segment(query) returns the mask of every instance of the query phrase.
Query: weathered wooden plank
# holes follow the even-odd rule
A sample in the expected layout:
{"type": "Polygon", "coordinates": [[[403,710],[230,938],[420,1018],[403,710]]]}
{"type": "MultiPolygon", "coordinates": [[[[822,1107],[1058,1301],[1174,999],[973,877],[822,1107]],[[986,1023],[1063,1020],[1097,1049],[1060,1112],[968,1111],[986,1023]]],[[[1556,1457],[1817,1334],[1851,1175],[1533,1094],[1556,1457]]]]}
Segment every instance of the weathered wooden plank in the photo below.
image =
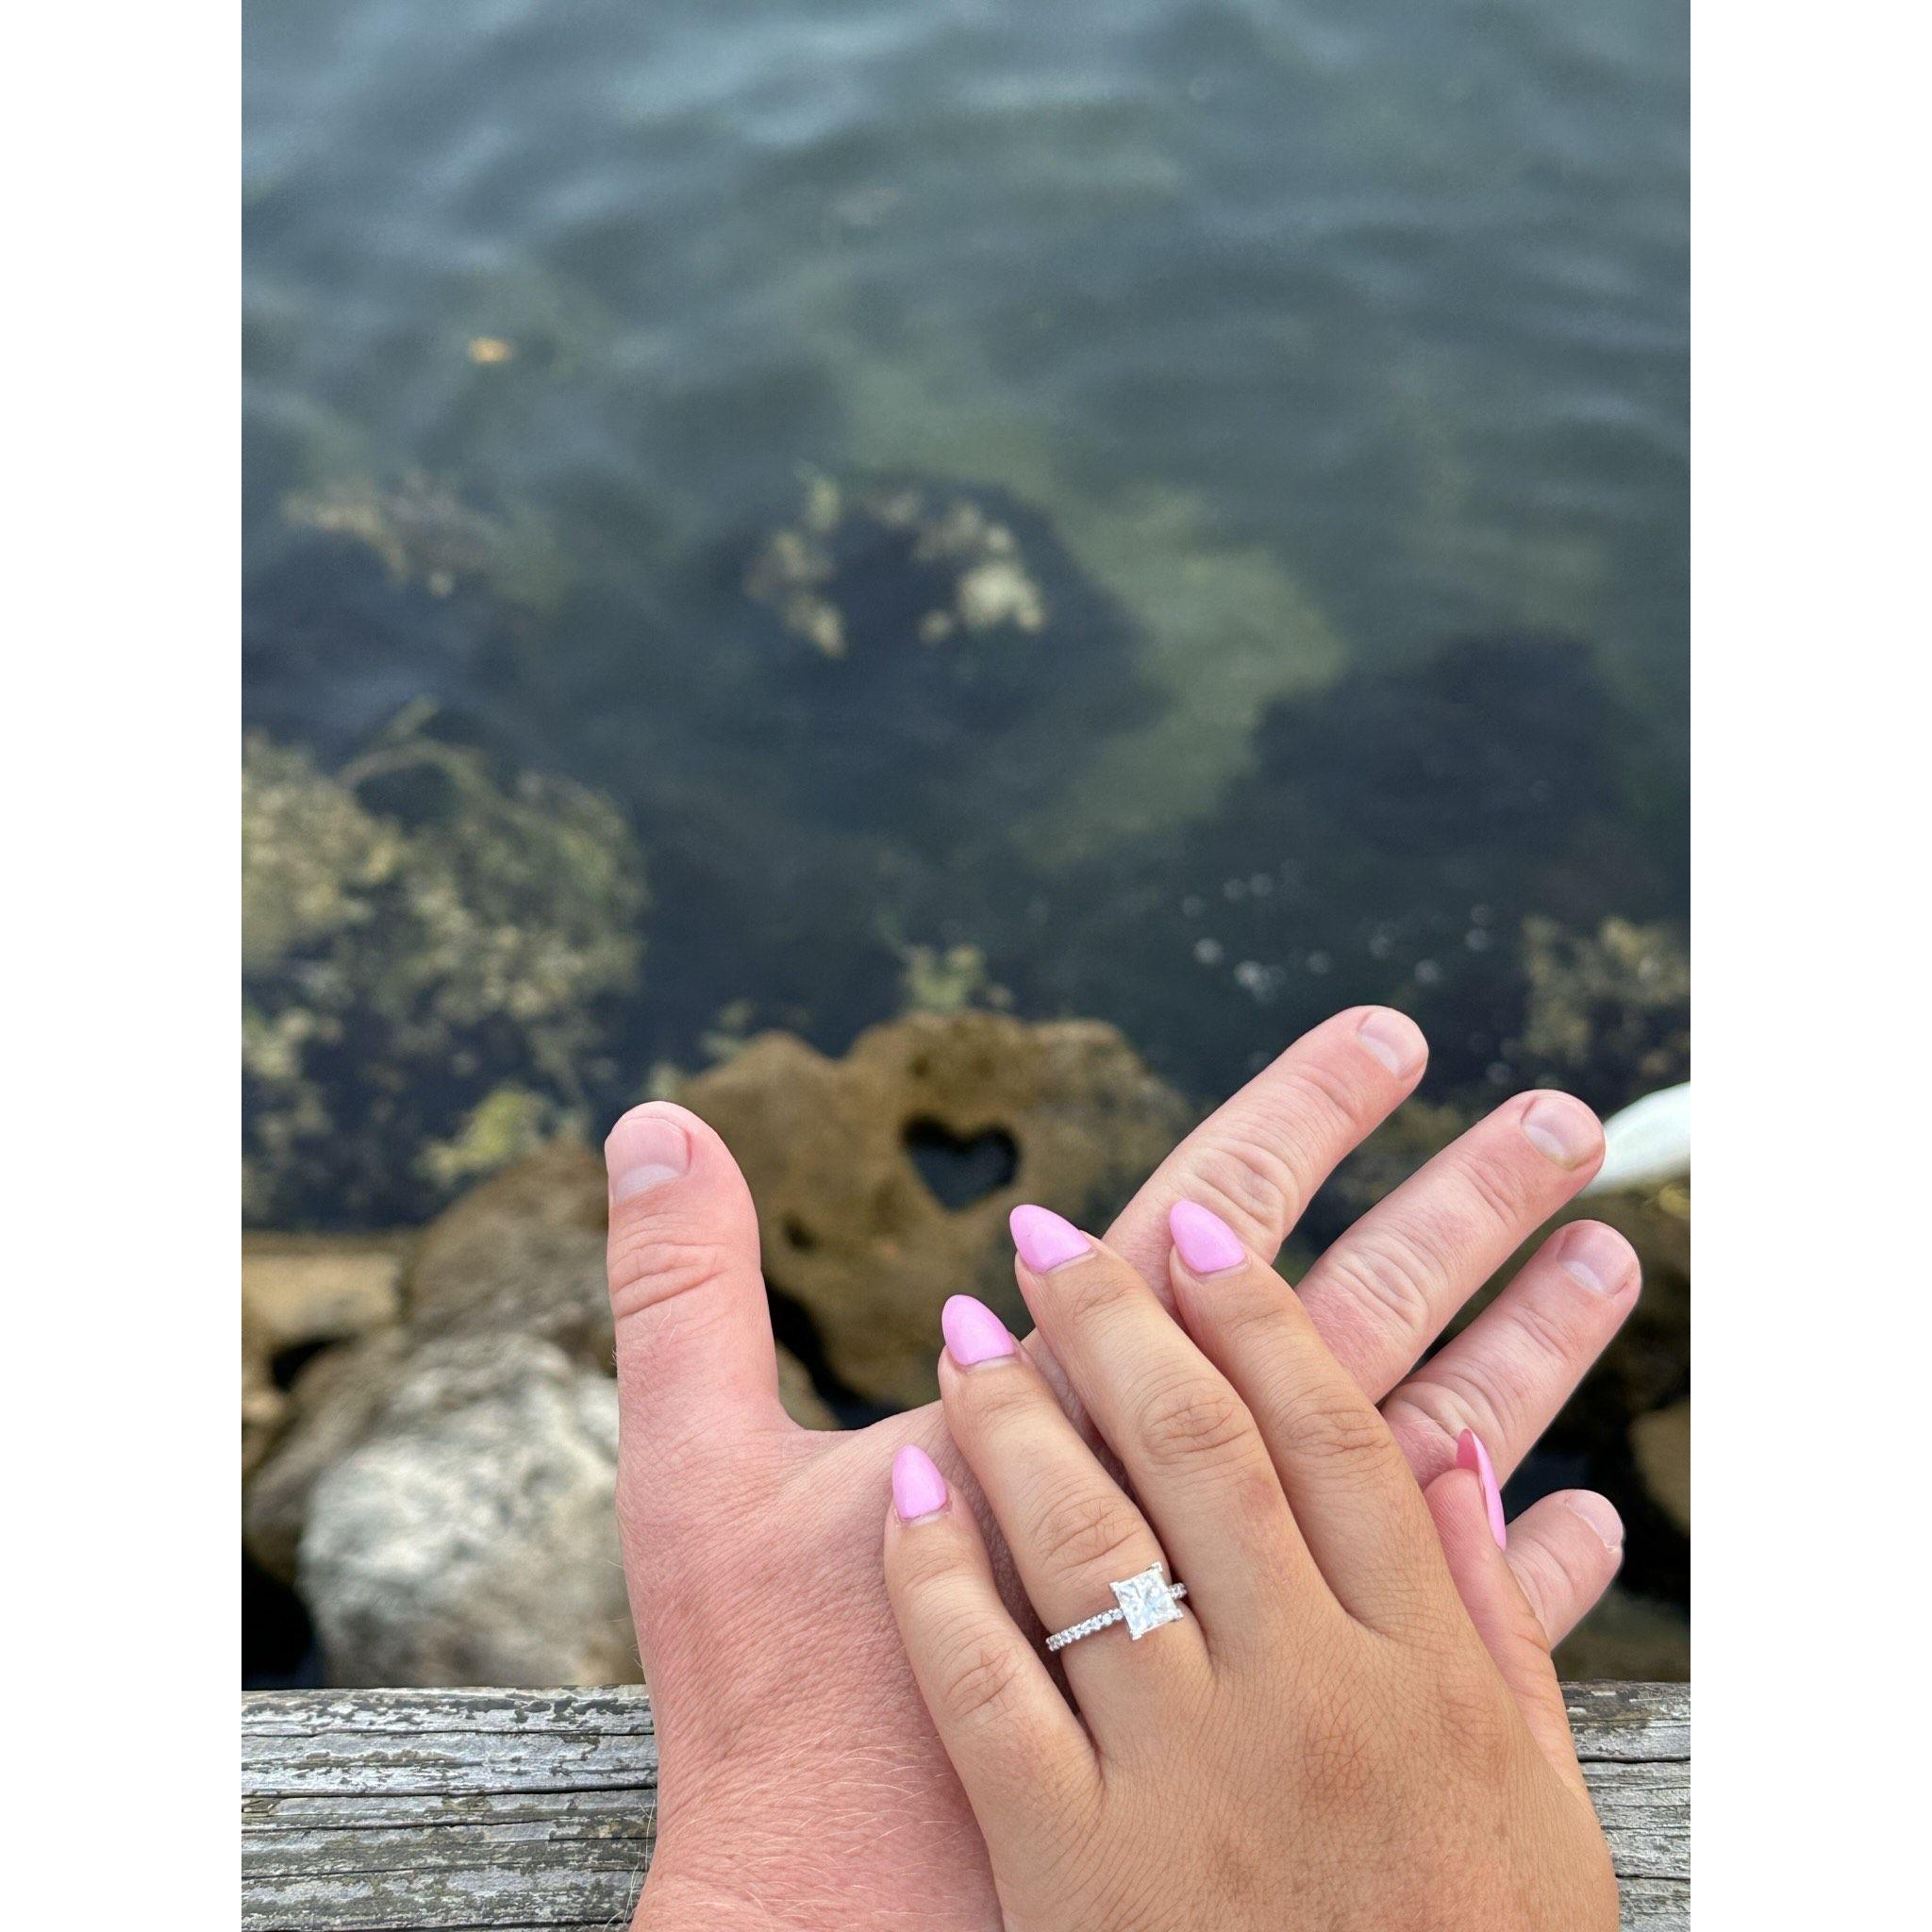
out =
{"type": "MultiPolygon", "coordinates": [[[[598,1932],[626,1924],[654,1843],[658,1755],[648,1696],[640,1688],[548,1691],[491,1690],[279,1692],[243,1696],[242,1878],[245,1932],[598,1932]]],[[[1690,1698],[1687,1686],[1592,1683],[1565,1689],[1581,1759],[1621,1876],[1625,1928],[1677,1932],[1689,1926],[1690,1698]]]]}

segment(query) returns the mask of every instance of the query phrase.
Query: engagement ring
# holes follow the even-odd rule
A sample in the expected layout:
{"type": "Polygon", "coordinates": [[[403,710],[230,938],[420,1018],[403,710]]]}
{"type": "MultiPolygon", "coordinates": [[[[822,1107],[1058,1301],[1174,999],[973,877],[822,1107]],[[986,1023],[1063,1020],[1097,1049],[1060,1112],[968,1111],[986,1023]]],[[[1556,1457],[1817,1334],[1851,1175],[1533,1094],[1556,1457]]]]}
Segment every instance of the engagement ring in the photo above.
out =
{"type": "Polygon", "coordinates": [[[1139,1574],[1110,1585],[1117,1607],[1046,1637],[1046,1649],[1054,1652],[1124,1620],[1134,1641],[1159,1625],[1180,1620],[1183,1614],[1179,1605],[1188,1592],[1185,1583],[1167,1583],[1163,1565],[1158,1563],[1139,1574]]]}

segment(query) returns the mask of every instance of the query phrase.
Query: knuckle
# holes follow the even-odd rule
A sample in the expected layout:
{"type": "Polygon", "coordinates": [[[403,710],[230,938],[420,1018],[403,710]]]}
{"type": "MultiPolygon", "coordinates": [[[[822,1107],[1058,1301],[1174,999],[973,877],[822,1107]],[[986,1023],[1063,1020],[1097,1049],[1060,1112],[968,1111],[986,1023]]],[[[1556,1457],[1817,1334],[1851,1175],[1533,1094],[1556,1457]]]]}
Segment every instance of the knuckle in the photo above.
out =
{"type": "Polygon", "coordinates": [[[1393,1428],[1396,1417],[1413,1421],[1414,1430],[1427,1446],[1426,1463],[1440,1458],[1443,1467],[1453,1460],[1456,1442],[1464,1429],[1474,1429],[1491,1448],[1533,1437],[1532,1407],[1541,1379],[1526,1373],[1496,1373],[1495,1367],[1443,1356],[1430,1361],[1406,1383],[1383,1412],[1393,1428]]]}
{"type": "Polygon", "coordinates": [[[1131,1288],[1108,1259],[1097,1257],[1072,1264],[1061,1273],[1056,1287],[1059,1311],[1063,1320],[1076,1327],[1099,1321],[1115,1311],[1131,1288]]]}
{"type": "Polygon", "coordinates": [[[1277,1239],[1300,1218],[1307,1192],[1294,1162],[1274,1146],[1246,1135],[1228,1134],[1202,1148],[1191,1162],[1190,1192],[1205,1198],[1206,1205],[1229,1210],[1236,1223],[1265,1230],[1271,1240],[1277,1239]]]}
{"type": "Polygon", "coordinates": [[[936,1689],[941,1705],[953,1724],[966,1724],[999,1718],[1012,1707],[1018,1686],[1018,1661],[1011,1645],[1003,1643],[988,1633],[968,1634],[946,1648],[936,1689]]]}
{"type": "Polygon", "coordinates": [[[1310,1397],[1305,1394],[1283,1405],[1283,1430],[1290,1457],[1307,1465],[1338,1472],[1359,1470],[1365,1474],[1380,1474],[1390,1455],[1398,1454],[1388,1427],[1378,1413],[1364,1401],[1352,1401],[1338,1391],[1310,1397]]]}
{"type": "Polygon", "coordinates": [[[1148,1456],[1158,1466],[1220,1459],[1249,1440],[1253,1424],[1248,1410],[1233,1389],[1219,1377],[1192,1374],[1162,1382],[1147,1393],[1139,1406],[1135,1426],[1148,1456]]]}
{"type": "Polygon", "coordinates": [[[1471,1150],[1461,1171],[1461,1183],[1481,1214],[1495,1224],[1513,1228],[1529,1212],[1529,1191],[1522,1163],[1518,1159],[1501,1158],[1500,1153],[1471,1150]]]}
{"type": "Polygon", "coordinates": [[[977,1371],[954,1377],[945,1394],[948,1414],[958,1415],[962,1425],[983,1433],[998,1432],[1040,1408],[1050,1399],[1035,1375],[1013,1366],[1003,1366],[988,1371],[977,1371]]]}
{"type": "Polygon", "coordinates": [[[913,1613],[930,1626],[942,1621],[957,1597],[956,1584],[962,1571],[958,1545],[949,1535],[923,1533],[895,1539],[890,1553],[891,1582],[913,1613]]]}
{"type": "Polygon", "coordinates": [[[1536,1295],[1525,1295],[1512,1307],[1514,1331],[1524,1359],[1520,1365],[1524,1370],[1533,1372],[1575,1363],[1579,1368],[1588,1357],[1588,1336],[1579,1334],[1573,1308],[1554,1306],[1536,1295]]]}
{"type": "Polygon", "coordinates": [[[728,1267],[726,1249],[718,1241],[673,1238],[646,1224],[633,1229],[611,1233],[608,1250],[608,1285],[613,1313],[618,1320],[662,1304],[721,1278],[728,1267]]]}
{"type": "Polygon", "coordinates": [[[1055,1499],[1040,1516],[1032,1541],[1046,1569],[1057,1576],[1080,1577],[1103,1570],[1110,1575],[1126,1575],[1129,1571],[1116,1567],[1130,1555],[1138,1556],[1145,1544],[1141,1524],[1125,1499],[1118,1495],[1087,1491],[1055,1499]]]}
{"type": "Polygon", "coordinates": [[[1369,1099],[1365,1082],[1349,1076],[1341,1066],[1325,1058],[1311,1057],[1285,1069],[1283,1102],[1297,1119],[1320,1119],[1333,1134],[1353,1136],[1366,1112],[1369,1099]]]}
{"type": "Polygon", "coordinates": [[[1391,1335],[1417,1351],[1435,1330],[1434,1310],[1441,1270],[1426,1249],[1401,1229],[1375,1230],[1364,1226],[1324,1257],[1319,1266],[1324,1292],[1337,1291],[1344,1302],[1374,1321],[1374,1331],[1387,1341],[1391,1335]]]}

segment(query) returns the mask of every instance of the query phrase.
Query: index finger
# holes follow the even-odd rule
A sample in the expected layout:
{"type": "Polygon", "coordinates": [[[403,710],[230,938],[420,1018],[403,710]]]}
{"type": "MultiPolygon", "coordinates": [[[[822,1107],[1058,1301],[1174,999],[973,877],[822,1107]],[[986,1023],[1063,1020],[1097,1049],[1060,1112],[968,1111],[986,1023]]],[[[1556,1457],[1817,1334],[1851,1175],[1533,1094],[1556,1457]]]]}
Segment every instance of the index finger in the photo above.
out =
{"type": "Polygon", "coordinates": [[[1189,1135],[1141,1189],[1107,1233],[1107,1246],[1130,1263],[1160,1298],[1172,1307],[1167,1263],[1169,1209],[1182,1198],[1205,1204],[1231,1224],[1250,1251],[1271,1260],[1320,1187],[1344,1159],[1414,1091],[1427,1059],[1427,1044],[1415,1023],[1391,1008],[1357,1007],[1337,1014],[1302,1037],[1189,1135]]]}

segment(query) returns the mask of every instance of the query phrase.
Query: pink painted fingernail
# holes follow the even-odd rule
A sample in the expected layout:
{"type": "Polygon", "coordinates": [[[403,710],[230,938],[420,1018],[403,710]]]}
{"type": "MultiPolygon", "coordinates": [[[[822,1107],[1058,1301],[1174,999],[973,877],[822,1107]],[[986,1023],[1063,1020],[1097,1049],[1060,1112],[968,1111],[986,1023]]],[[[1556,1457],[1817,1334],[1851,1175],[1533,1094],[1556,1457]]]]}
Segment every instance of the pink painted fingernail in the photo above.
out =
{"type": "Polygon", "coordinates": [[[1456,1460],[1458,1467],[1475,1472],[1480,1481],[1491,1530],[1497,1546],[1506,1549],[1507,1545],[1507,1532],[1499,1488],[1491,1458],[1481,1441],[1472,1430],[1464,1429],[1458,1437],[1456,1460]]]}
{"type": "Polygon", "coordinates": [[[677,1121],[649,1105],[627,1111],[613,1126],[605,1144],[610,1200],[614,1203],[684,1174],[690,1167],[691,1146],[688,1131],[677,1121]]]}
{"type": "Polygon", "coordinates": [[[1366,1049],[1391,1074],[1401,1078],[1421,1067],[1428,1053],[1425,1039],[1414,1022],[1391,1008],[1372,1008],[1357,1027],[1357,1036],[1366,1049]]]}
{"type": "Polygon", "coordinates": [[[1023,1205],[1012,1209],[1008,1220],[1011,1235],[1022,1260],[1033,1272],[1041,1274],[1091,1253],[1092,1244],[1089,1238],[1059,1215],[1038,1206],[1023,1205]]]}
{"type": "Polygon", "coordinates": [[[1599,1152],[1603,1145],[1603,1131],[1594,1114],[1581,1102],[1564,1094],[1552,1092],[1538,1095],[1522,1116],[1521,1128],[1526,1139],[1544,1156],[1565,1169],[1574,1169],[1599,1152]]]}
{"type": "Polygon", "coordinates": [[[891,1484],[894,1511],[903,1523],[910,1523],[945,1509],[949,1494],[946,1483],[931,1458],[918,1446],[908,1443],[898,1449],[892,1464],[891,1484]]]}
{"type": "Polygon", "coordinates": [[[942,1307],[941,1325],[947,1350],[958,1366],[968,1367],[1016,1354],[1015,1339],[991,1308],[970,1295],[957,1294],[949,1298],[942,1307]]]}
{"type": "Polygon", "coordinates": [[[1186,1200],[1173,1204],[1168,1217],[1173,1242],[1184,1265],[1196,1276],[1208,1276],[1241,1266],[1248,1257],[1238,1236],[1226,1223],[1203,1206],[1186,1200]]]}

